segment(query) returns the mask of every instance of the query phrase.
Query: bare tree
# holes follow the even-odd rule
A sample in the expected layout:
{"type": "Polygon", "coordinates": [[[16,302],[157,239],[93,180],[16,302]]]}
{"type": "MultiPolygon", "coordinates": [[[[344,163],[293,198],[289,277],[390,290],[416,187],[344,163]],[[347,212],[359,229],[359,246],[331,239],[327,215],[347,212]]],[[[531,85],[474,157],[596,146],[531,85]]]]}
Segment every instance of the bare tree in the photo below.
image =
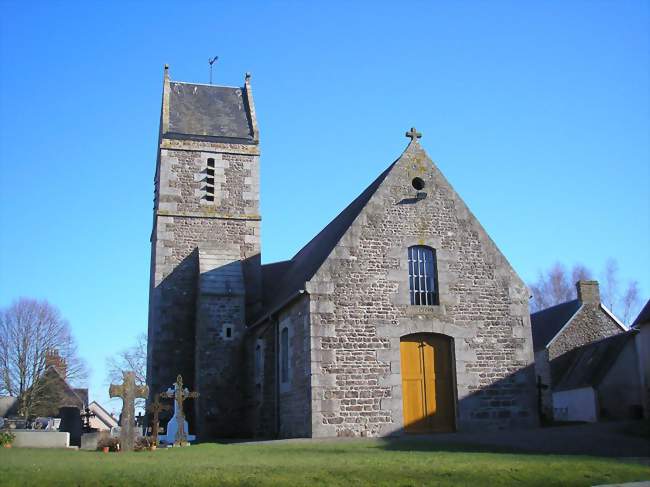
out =
{"type": "Polygon", "coordinates": [[[531,310],[535,312],[576,298],[575,282],[582,279],[591,279],[591,273],[584,265],[580,264],[573,265],[570,275],[567,269],[563,264],[556,262],[546,273],[539,272],[537,281],[528,285],[534,298],[531,303],[531,310]]]}
{"type": "Polygon", "coordinates": [[[614,259],[611,258],[607,260],[604,271],[601,278],[602,283],[601,290],[601,300],[609,309],[613,311],[619,295],[618,264],[614,259]]]}
{"type": "Polygon", "coordinates": [[[42,301],[26,298],[21,298],[4,309],[0,309],[0,393],[17,397],[21,416],[28,418],[41,408],[52,408],[57,396],[46,373],[47,365],[46,355],[55,353],[65,366],[64,379],[71,383],[78,382],[86,378],[86,366],[78,357],[75,341],[71,335],[68,322],[62,317],[58,309],[46,301],[42,301]]]}
{"type": "Polygon", "coordinates": [[[581,264],[575,264],[572,269],[572,275],[571,279],[573,285],[580,280],[589,280],[593,279],[591,271],[581,264]]]}
{"type": "MultiPolygon", "coordinates": [[[[578,280],[593,279],[591,271],[582,264],[574,265],[569,275],[566,267],[558,262],[545,272],[539,272],[537,281],[528,285],[532,293],[531,311],[535,312],[558,304],[576,299],[576,293],[575,284],[578,280]]],[[[615,314],[620,313],[623,322],[629,325],[633,318],[639,310],[640,300],[638,285],[637,281],[630,281],[622,294],[620,290],[620,280],[618,276],[618,265],[615,259],[609,258],[601,277],[600,287],[601,291],[601,301],[615,314]]]]}
{"type": "MultiPolygon", "coordinates": [[[[107,378],[109,382],[118,384],[122,383],[123,377],[123,371],[133,371],[135,374],[135,380],[138,385],[142,385],[146,383],[147,348],[147,333],[141,333],[136,338],[136,343],[130,347],[124,349],[120,351],[113,357],[108,358],[106,362],[107,370],[107,378]]],[[[145,400],[139,398],[134,401],[137,408],[143,408],[145,404],[145,400]]]]}
{"type": "Polygon", "coordinates": [[[641,303],[637,281],[631,281],[628,285],[626,291],[622,297],[621,300],[623,322],[628,325],[629,325],[636,316],[641,303]]]}
{"type": "Polygon", "coordinates": [[[108,380],[117,383],[121,383],[123,377],[122,371],[131,371],[135,372],[136,384],[141,385],[146,383],[147,347],[147,334],[141,333],[136,338],[136,342],[133,346],[123,349],[114,356],[107,359],[108,380]]]}

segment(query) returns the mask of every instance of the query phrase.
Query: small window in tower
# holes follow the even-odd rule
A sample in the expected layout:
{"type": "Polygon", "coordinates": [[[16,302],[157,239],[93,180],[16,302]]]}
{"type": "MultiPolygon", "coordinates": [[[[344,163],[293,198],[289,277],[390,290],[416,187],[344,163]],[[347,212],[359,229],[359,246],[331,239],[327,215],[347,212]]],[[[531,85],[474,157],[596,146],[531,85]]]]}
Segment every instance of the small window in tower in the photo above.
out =
{"type": "Polygon", "coordinates": [[[214,185],[214,177],[207,177],[206,179],[206,183],[210,185],[214,185]]]}
{"type": "Polygon", "coordinates": [[[212,176],[213,177],[215,173],[215,172],[214,168],[208,168],[206,171],[208,176],[212,176]]]}
{"type": "Polygon", "coordinates": [[[206,191],[208,194],[212,194],[213,196],[214,192],[214,187],[212,186],[206,186],[206,191]]]}
{"type": "Polygon", "coordinates": [[[232,336],[232,329],[231,327],[227,327],[226,330],[226,338],[231,338],[232,336]]]}
{"type": "Polygon", "coordinates": [[[425,188],[425,184],[424,180],[418,177],[417,177],[412,180],[412,184],[413,188],[419,191],[425,188]]]}
{"type": "Polygon", "coordinates": [[[214,168],[215,166],[215,160],[212,158],[208,158],[207,163],[208,168],[214,168]]]}

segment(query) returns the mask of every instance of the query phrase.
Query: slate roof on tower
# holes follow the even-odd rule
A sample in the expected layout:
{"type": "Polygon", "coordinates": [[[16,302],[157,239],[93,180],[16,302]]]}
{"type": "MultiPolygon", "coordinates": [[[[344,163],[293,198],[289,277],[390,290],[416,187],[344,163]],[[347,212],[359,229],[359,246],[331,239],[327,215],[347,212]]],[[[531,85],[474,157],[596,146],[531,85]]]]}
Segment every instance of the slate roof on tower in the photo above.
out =
{"type": "Polygon", "coordinates": [[[258,135],[257,126],[250,85],[250,74],[246,75],[244,87],[232,87],[171,81],[166,67],[163,107],[162,135],[167,138],[206,140],[214,142],[245,144],[258,144],[258,135]]]}

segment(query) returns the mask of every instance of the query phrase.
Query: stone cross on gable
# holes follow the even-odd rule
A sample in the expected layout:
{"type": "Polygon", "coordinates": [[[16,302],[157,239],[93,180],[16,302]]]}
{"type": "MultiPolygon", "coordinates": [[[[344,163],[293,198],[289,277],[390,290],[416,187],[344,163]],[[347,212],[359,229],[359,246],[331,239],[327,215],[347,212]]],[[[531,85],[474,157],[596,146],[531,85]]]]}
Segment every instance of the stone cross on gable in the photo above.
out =
{"type": "Polygon", "coordinates": [[[158,445],[158,435],[160,430],[159,421],[159,416],[161,412],[171,409],[169,405],[162,404],[160,401],[161,395],[157,393],[154,397],[154,401],[148,406],[147,410],[153,415],[152,422],[152,442],[154,445],[158,445]]]}
{"type": "Polygon", "coordinates": [[[132,371],[123,371],[123,384],[119,385],[111,384],[109,388],[109,395],[111,398],[116,397],[122,398],[123,404],[120,425],[120,443],[122,451],[129,451],[133,450],[134,444],[134,434],[135,398],[146,398],[149,390],[147,386],[138,386],[135,382],[135,373],[132,371]]]}
{"type": "Polygon", "coordinates": [[[178,426],[175,437],[174,446],[185,446],[188,444],[187,437],[187,433],[185,430],[185,418],[183,410],[183,403],[186,399],[199,397],[199,393],[195,392],[189,392],[188,388],[183,388],[182,376],[179,374],[173,388],[168,389],[163,395],[163,397],[172,398],[175,400],[174,407],[174,415],[176,418],[178,426]]]}
{"type": "Polygon", "coordinates": [[[412,127],[409,132],[408,130],[405,135],[410,138],[411,138],[412,141],[418,141],[416,140],[422,137],[422,135],[419,131],[418,133],[414,127],[412,127]]]}

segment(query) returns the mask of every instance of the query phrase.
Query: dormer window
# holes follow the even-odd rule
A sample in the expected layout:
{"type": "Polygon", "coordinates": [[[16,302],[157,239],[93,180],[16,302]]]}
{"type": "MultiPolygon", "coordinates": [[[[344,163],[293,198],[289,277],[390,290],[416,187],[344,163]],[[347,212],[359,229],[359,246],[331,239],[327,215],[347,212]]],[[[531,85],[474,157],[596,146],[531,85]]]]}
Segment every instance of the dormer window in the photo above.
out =
{"type": "Polygon", "coordinates": [[[438,305],[438,300],[436,254],[434,249],[424,246],[413,246],[408,248],[409,285],[410,299],[411,305],[438,305]]]}

